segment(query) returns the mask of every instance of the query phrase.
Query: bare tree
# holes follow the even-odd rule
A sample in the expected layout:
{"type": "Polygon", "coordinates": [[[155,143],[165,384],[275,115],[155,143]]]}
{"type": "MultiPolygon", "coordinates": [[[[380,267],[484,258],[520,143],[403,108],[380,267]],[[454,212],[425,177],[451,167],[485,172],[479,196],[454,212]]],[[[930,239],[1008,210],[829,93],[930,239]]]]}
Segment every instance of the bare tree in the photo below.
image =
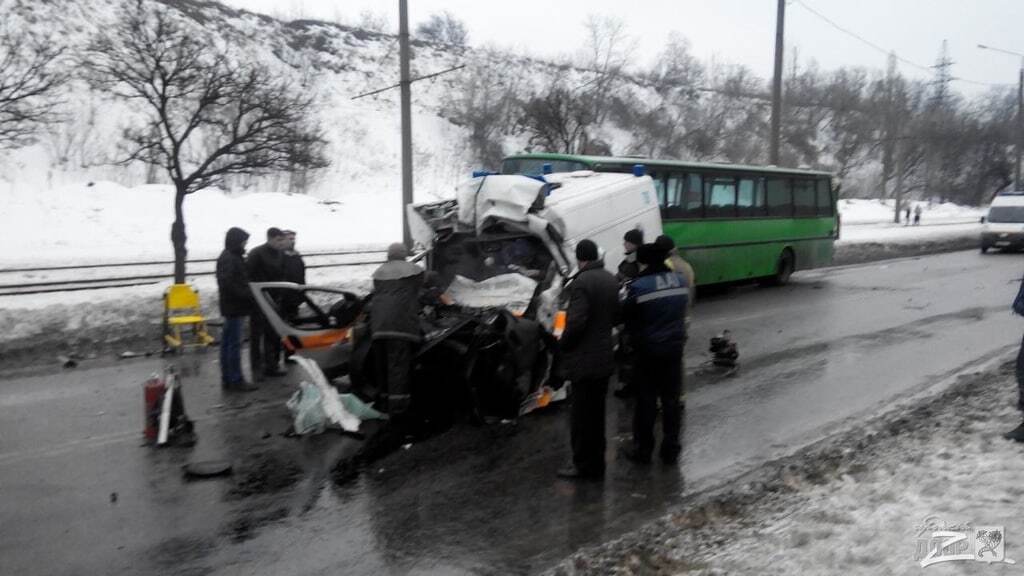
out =
{"type": "Polygon", "coordinates": [[[609,106],[616,92],[616,86],[619,82],[636,49],[636,40],[629,35],[627,26],[623,20],[610,17],[601,17],[590,15],[585,22],[586,42],[579,65],[595,76],[586,84],[597,121],[601,124],[605,121],[609,106]]]}
{"type": "Polygon", "coordinates": [[[425,41],[458,46],[465,46],[468,41],[468,30],[464,23],[448,11],[430,15],[426,21],[419,24],[415,31],[415,36],[425,41]]]}
{"type": "Polygon", "coordinates": [[[440,112],[454,124],[465,128],[468,132],[468,142],[475,161],[486,167],[497,167],[504,156],[503,135],[512,131],[518,119],[522,76],[517,74],[517,62],[502,59],[499,55],[491,51],[482,51],[479,59],[472,61],[460,75],[456,89],[446,92],[440,112]]]}
{"type": "Polygon", "coordinates": [[[360,13],[356,22],[356,27],[378,33],[386,33],[393,29],[387,13],[383,12],[377,12],[369,10],[365,10],[360,13]]]}
{"type": "Polygon", "coordinates": [[[98,35],[86,51],[80,65],[90,73],[94,86],[131,102],[139,103],[143,121],[125,129],[124,136],[128,149],[124,163],[138,161],[162,167],[175,187],[174,220],[170,233],[175,255],[175,283],[185,282],[186,236],[183,207],[186,195],[217,184],[231,174],[261,174],[303,167],[325,167],[323,135],[311,120],[315,102],[286,79],[261,65],[235,61],[226,53],[203,39],[205,35],[191,29],[167,9],[140,2],[124,11],[116,25],[98,35]]]}
{"type": "Polygon", "coordinates": [[[569,153],[588,153],[599,152],[591,142],[588,130],[596,124],[595,107],[588,93],[575,93],[564,87],[557,79],[553,85],[531,98],[524,104],[521,124],[529,135],[530,146],[540,145],[545,151],[569,153]]]}
{"type": "Polygon", "coordinates": [[[58,65],[66,49],[51,39],[42,37],[23,28],[17,30],[11,21],[0,24],[0,149],[15,148],[33,143],[38,132],[44,127],[57,119],[56,112],[60,102],[57,93],[70,77],[66,70],[58,65]]]}

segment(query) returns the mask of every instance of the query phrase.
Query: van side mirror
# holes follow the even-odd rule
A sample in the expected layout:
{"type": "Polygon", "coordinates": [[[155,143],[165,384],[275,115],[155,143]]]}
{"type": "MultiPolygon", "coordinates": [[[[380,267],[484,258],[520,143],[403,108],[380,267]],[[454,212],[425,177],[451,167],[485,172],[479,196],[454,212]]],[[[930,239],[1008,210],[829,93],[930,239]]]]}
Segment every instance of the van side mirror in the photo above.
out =
{"type": "Polygon", "coordinates": [[[986,217],[984,216],[983,215],[980,219],[980,223],[983,224],[986,222],[986,217]]]}

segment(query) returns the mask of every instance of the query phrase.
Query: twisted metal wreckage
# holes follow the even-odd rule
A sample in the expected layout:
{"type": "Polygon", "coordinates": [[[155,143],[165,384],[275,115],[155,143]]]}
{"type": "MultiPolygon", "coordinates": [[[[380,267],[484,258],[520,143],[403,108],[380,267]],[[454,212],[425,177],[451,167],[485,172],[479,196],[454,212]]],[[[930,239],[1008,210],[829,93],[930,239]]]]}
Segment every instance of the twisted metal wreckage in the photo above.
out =
{"type": "MultiPolygon", "coordinates": [[[[458,187],[455,199],[407,207],[417,254],[415,260],[424,264],[426,272],[420,318],[424,337],[416,358],[412,387],[414,411],[431,417],[467,414],[476,421],[514,418],[566,396],[557,373],[557,340],[560,297],[576,266],[573,248],[578,241],[589,237],[605,249],[605,265],[612,269],[623,256],[621,239],[627,230],[638,227],[650,234],[661,233],[661,220],[652,180],[639,169],[633,174],[600,174],[587,171],[534,177],[505,175],[480,175],[458,187]]],[[[275,282],[251,284],[257,303],[290,350],[315,362],[330,379],[348,376],[350,390],[370,398],[375,390],[368,359],[371,343],[367,319],[373,312],[372,294],[362,298],[350,292],[324,287],[275,282]],[[278,303],[290,298],[300,303],[298,315],[287,319],[278,303]]]]}

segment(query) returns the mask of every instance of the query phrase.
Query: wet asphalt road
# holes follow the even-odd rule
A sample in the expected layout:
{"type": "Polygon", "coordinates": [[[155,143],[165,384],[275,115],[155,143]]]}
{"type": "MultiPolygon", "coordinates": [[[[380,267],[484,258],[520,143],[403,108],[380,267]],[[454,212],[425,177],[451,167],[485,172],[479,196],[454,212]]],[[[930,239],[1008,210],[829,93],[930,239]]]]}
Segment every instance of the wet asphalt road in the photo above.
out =
{"type": "Polygon", "coordinates": [[[217,387],[216,355],[199,356],[201,375],[185,379],[186,401],[201,441],[194,449],[152,449],[141,446],[142,382],[159,360],[85,363],[75,370],[25,372],[0,376],[0,574],[379,574],[526,573],[541,570],[579,547],[603,542],[657,517],[682,496],[814,440],[835,426],[1016,348],[1024,324],[1008,312],[1024,262],[1020,256],[963,252],[798,274],[790,286],[778,289],[740,288],[701,299],[686,360],[690,372],[701,372],[708,338],[723,328],[731,329],[740,346],[742,369],[732,378],[691,375],[681,466],[637,469],[614,458],[616,441],[628,439],[629,413],[623,402],[609,398],[609,471],[605,482],[575,484],[555,479],[552,472],[568,458],[566,411],[558,408],[523,418],[519,423],[479,428],[461,426],[356,470],[336,475],[335,466],[359,449],[360,440],[333,434],[299,440],[281,437],[289,422],[283,404],[294,383],[282,378],[250,396],[222,396],[217,387]],[[208,458],[230,458],[236,473],[229,479],[186,482],[179,471],[183,462],[208,458]]]}

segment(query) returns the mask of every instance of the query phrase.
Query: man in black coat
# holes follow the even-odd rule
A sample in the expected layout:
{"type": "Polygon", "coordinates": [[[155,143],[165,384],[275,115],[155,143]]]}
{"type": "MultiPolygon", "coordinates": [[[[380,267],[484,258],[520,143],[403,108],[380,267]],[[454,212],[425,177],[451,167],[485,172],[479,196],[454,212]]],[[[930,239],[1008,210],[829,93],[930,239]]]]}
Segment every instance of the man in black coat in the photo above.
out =
{"type": "Polygon", "coordinates": [[[220,363],[223,387],[228,390],[250,391],[256,388],[244,380],[241,365],[241,343],[244,318],[252,313],[254,307],[248,281],[245,263],[243,259],[248,233],[236,226],[228,230],[225,237],[225,248],[217,260],[216,271],[220,313],[224,320],[220,348],[220,363]]]}
{"type": "MultiPolygon", "coordinates": [[[[301,254],[295,249],[296,239],[296,232],[291,230],[284,230],[285,238],[285,245],[283,251],[283,273],[285,281],[301,285],[307,284],[305,275],[306,269],[305,264],[301,254]]],[[[298,316],[300,307],[304,300],[300,293],[289,291],[283,295],[282,306],[285,318],[290,322],[295,320],[298,316]]],[[[291,361],[292,351],[285,349],[284,354],[286,361],[291,361]]]]}
{"type": "MultiPolygon", "coordinates": [[[[250,360],[254,376],[258,374],[265,376],[280,376],[286,374],[280,367],[281,347],[280,338],[258,308],[253,311],[250,324],[250,360]]],[[[253,282],[268,282],[285,281],[284,262],[284,249],[287,241],[285,233],[274,226],[267,230],[267,241],[250,252],[246,261],[249,280],[253,282]]]]}
{"type": "Polygon", "coordinates": [[[624,258],[618,266],[618,271],[615,278],[622,284],[626,283],[636,277],[639,273],[639,264],[637,261],[637,250],[644,242],[644,236],[642,230],[634,228],[626,232],[623,239],[624,258]]]}
{"type": "Polygon", "coordinates": [[[571,440],[574,463],[558,471],[558,476],[565,478],[602,477],[605,469],[605,407],[609,379],[614,371],[612,328],[618,321],[619,302],[618,298],[619,286],[614,276],[605,269],[600,261],[598,247],[592,240],[584,239],[576,245],[576,256],[579,270],[567,283],[568,303],[566,311],[566,326],[560,340],[562,374],[571,382],[571,440]]]}
{"type": "Polygon", "coordinates": [[[371,303],[370,324],[374,351],[376,384],[385,401],[389,415],[399,415],[405,413],[411,405],[411,371],[416,348],[421,340],[419,317],[421,290],[424,284],[424,270],[417,265],[407,262],[408,250],[402,243],[395,243],[388,247],[387,262],[379,267],[373,274],[374,291],[371,303]]]}

